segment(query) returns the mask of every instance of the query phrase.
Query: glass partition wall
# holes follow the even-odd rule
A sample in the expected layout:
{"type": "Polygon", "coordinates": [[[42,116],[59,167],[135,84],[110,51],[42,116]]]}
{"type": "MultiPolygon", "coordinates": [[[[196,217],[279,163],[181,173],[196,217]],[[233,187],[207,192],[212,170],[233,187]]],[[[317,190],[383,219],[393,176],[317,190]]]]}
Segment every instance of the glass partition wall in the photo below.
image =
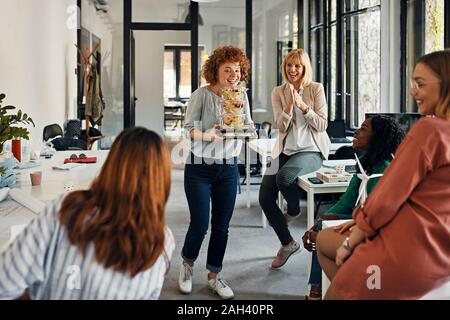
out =
{"type": "MultiPolygon", "coordinates": [[[[100,130],[102,134],[105,138],[99,140],[99,149],[108,149],[116,137],[123,129],[123,0],[113,0],[109,1],[110,5],[106,8],[97,6],[92,2],[87,0],[81,0],[81,50],[88,49],[90,52],[97,47],[97,53],[99,58],[100,80],[101,89],[105,104],[102,121],[96,128],[100,130]]],[[[78,117],[84,120],[84,92],[79,90],[78,97],[78,117]]],[[[83,70],[79,68],[79,75],[80,89],[83,90],[83,70]]],[[[95,57],[91,57],[91,62],[96,62],[95,57]]]]}
{"type": "MultiPolygon", "coordinates": [[[[161,81],[168,90],[163,95],[162,101],[186,100],[190,93],[205,82],[200,76],[201,67],[214,48],[227,44],[238,46],[246,51],[251,61],[251,80],[248,86],[253,118],[256,122],[273,121],[271,94],[274,87],[282,83],[280,64],[289,50],[303,46],[308,50],[313,66],[314,80],[323,83],[327,97],[330,119],[345,119],[348,129],[358,127],[364,119],[364,114],[381,112],[381,44],[389,41],[381,39],[382,6],[392,2],[385,0],[224,0],[212,3],[199,3],[186,0],[110,0],[107,12],[100,10],[90,0],[79,0],[83,5],[81,39],[89,46],[100,41],[102,57],[102,87],[106,102],[102,133],[112,137],[118,134],[122,128],[134,125],[132,120],[135,116],[130,107],[132,98],[131,57],[128,47],[134,38],[133,31],[153,30],[163,32],[157,36],[164,38],[164,30],[187,31],[180,37],[172,35],[165,40],[161,50],[161,81]]],[[[399,38],[401,43],[401,111],[415,112],[418,108],[408,96],[409,78],[416,60],[425,53],[443,48],[450,43],[448,26],[449,6],[447,0],[401,0],[401,30],[399,38]]],[[[389,12],[390,7],[384,7],[384,12],[389,12]]]]}
{"type": "Polygon", "coordinates": [[[263,123],[264,121],[273,122],[273,115],[271,98],[271,94],[274,87],[279,85],[283,82],[281,74],[281,64],[283,59],[290,50],[299,47],[299,33],[298,4],[298,0],[283,0],[279,1],[265,0],[253,1],[252,25],[253,25],[252,55],[253,105],[253,119],[257,122],[263,123]]]}

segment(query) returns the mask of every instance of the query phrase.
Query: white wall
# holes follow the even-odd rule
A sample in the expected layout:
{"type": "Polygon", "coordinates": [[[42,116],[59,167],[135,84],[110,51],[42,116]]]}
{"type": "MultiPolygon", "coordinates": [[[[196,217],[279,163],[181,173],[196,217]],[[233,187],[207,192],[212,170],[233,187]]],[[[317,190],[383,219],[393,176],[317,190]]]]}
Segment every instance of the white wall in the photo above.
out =
{"type": "Polygon", "coordinates": [[[152,130],[163,136],[164,108],[163,86],[164,44],[171,44],[190,45],[190,32],[186,31],[134,31],[135,38],[136,66],[136,96],[138,100],[136,103],[136,126],[141,126],[152,130]]]}
{"type": "Polygon", "coordinates": [[[31,116],[36,124],[36,128],[30,128],[31,134],[30,138],[33,149],[39,149],[41,144],[43,127],[48,124],[57,123],[62,126],[68,116],[73,117],[75,113],[76,93],[77,88],[75,70],[76,66],[76,30],[70,30],[66,23],[69,17],[67,10],[70,5],[76,4],[76,0],[0,0],[0,91],[7,95],[5,103],[14,105],[31,116]]]}

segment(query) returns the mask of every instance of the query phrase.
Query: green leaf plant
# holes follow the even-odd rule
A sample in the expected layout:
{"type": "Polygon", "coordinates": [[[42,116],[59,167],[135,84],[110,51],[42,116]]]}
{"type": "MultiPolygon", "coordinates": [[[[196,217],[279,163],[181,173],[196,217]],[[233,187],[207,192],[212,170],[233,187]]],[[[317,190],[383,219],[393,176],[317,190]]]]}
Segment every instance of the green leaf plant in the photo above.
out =
{"type": "Polygon", "coordinates": [[[10,105],[2,106],[2,103],[6,96],[5,94],[0,94],[0,153],[3,152],[3,147],[5,142],[12,139],[24,139],[28,140],[30,133],[27,128],[19,126],[17,125],[21,124],[32,125],[35,127],[33,120],[25,113],[20,110],[15,114],[7,114],[11,112],[17,108],[10,105]]]}

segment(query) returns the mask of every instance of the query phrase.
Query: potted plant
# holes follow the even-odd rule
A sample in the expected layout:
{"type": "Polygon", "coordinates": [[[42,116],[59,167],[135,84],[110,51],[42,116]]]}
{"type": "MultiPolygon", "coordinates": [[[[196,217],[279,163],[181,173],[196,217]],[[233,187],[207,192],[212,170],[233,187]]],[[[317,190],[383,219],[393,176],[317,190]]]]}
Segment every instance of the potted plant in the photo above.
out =
{"type": "Polygon", "coordinates": [[[10,111],[16,109],[16,107],[9,105],[2,107],[1,103],[7,95],[4,94],[0,94],[0,153],[4,152],[3,151],[4,143],[9,140],[16,139],[20,139],[18,138],[29,140],[29,131],[24,127],[20,127],[16,125],[21,124],[32,124],[34,128],[35,125],[32,119],[25,113],[20,110],[15,114],[6,114],[10,111]]]}

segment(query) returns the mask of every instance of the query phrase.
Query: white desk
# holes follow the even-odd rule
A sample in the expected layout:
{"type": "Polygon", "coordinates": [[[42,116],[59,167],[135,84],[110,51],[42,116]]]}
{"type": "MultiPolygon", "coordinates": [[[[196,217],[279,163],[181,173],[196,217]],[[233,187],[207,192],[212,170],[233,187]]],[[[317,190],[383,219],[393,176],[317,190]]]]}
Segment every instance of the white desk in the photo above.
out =
{"type": "MultiPolygon", "coordinates": [[[[274,147],[276,143],[276,139],[254,139],[256,140],[251,140],[246,143],[246,188],[247,204],[247,208],[250,208],[251,204],[250,197],[250,149],[261,155],[262,173],[263,176],[267,168],[267,159],[272,156],[274,147]]],[[[331,144],[330,149],[330,154],[335,154],[336,150],[343,146],[351,146],[351,143],[345,143],[343,144],[331,144]]],[[[266,218],[264,214],[262,214],[262,225],[264,229],[267,223],[266,218]]],[[[280,194],[278,200],[280,207],[282,203],[282,198],[280,194]]],[[[332,191],[328,192],[323,193],[329,193],[340,192],[338,191],[332,191]]],[[[314,206],[314,204],[311,205],[314,206]]]]}
{"type": "MultiPolygon", "coordinates": [[[[47,203],[57,198],[62,194],[75,190],[88,188],[93,180],[98,174],[107,156],[108,151],[68,151],[56,152],[54,156],[50,159],[40,159],[40,166],[28,169],[16,170],[17,182],[13,188],[19,189],[27,195],[29,195],[45,203],[47,203]],[[71,154],[80,154],[85,153],[89,157],[97,157],[97,162],[92,164],[85,164],[67,171],[52,170],[52,166],[63,164],[65,158],[69,158],[71,154]],[[42,171],[42,183],[38,186],[31,186],[30,173],[34,171],[42,171]]],[[[36,216],[27,212],[19,211],[13,213],[14,216],[8,217],[8,223],[11,226],[27,224],[36,216]]],[[[5,248],[9,238],[2,235],[0,238],[0,251],[5,248]]],[[[3,205],[0,201],[0,207],[3,205]]]]}
{"type": "MultiPolygon", "coordinates": [[[[276,139],[255,139],[257,140],[252,140],[247,143],[246,152],[247,152],[246,159],[247,159],[246,164],[246,172],[247,194],[247,206],[249,209],[251,205],[250,200],[250,148],[256,152],[261,156],[261,162],[262,166],[261,170],[261,174],[263,177],[267,168],[267,160],[271,155],[276,143],[276,139]]],[[[266,228],[267,224],[267,220],[263,211],[262,213],[262,227],[266,228]]],[[[281,203],[279,195],[279,206],[281,203]]]]}
{"type": "MultiPolygon", "coordinates": [[[[338,193],[344,193],[349,185],[349,182],[329,183],[317,184],[313,184],[307,179],[311,177],[316,177],[316,173],[314,172],[303,176],[298,177],[298,186],[304,190],[307,194],[307,229],[311,228],[314,223],[314,204],[315,206],[314,198],[315,194],[338,193]]],[[[324,168],[322,167],[319,171],[329,170],[329,168],[324,168]]],[[[343,163],[348,163],[348,161],[344,159],[343,163]]]]}
{"type": "Polygon", "coordinates": [[[41,166],[28,169],[17,170],[17,183],[13,188],[18,188],[37,199],[46,202],[56,199],[60,195],[70,190],[65,190],[69,188],[73,190],[87,188],[99,172],[108,154],[109,150],[98,150],[94,151],[59,151],[50,159],[40,159],[41,166]],[[67,171],[52,169],[52,166],[64,164],[64,158],[70,158],[70,154],[80,154],[85,153],[87,157],[97,157],[97,163],[85,164],[67,171]],[[32,171],[42,171],[42,183],[38,186],[31,186],[30,175],[32,171]]]}

